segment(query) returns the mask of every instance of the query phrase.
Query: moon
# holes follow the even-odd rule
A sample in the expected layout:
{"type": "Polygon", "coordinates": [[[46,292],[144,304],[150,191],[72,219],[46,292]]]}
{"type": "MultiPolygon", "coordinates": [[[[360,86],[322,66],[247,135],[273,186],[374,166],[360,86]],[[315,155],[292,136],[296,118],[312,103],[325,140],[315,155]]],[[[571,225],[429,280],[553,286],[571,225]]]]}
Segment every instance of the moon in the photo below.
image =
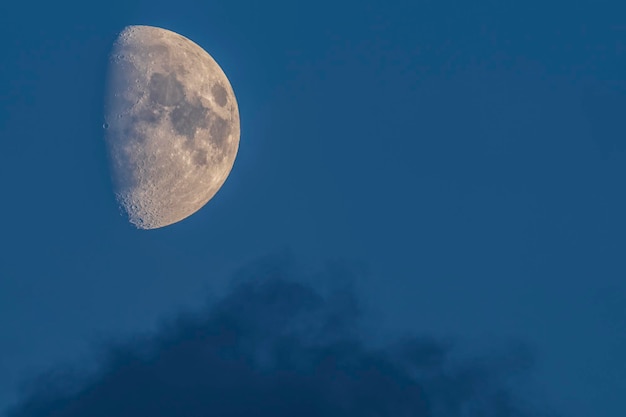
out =
{"type": "Polygon", "coordinates": [[[221,188],[231,171],[238,151],[240,135],[240,123],[238,107],[232,87],[224,72],[213,58],[197,44],[187,38],[169,30],[150,26],[127,26],[115,40],[109,59],[104,107],[105,137],[116,199],[131,223],[140,229],[155,229],[181,221],[201,209],[221,188]]]}

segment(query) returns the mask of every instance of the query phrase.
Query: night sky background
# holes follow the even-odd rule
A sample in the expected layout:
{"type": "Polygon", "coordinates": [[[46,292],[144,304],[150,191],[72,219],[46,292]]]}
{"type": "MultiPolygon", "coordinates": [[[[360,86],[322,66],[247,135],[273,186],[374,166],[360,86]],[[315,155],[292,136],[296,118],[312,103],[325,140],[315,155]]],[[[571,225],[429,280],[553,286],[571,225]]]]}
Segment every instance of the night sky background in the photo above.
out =
{"type": "Polygon", "coordinates": [[[626,117],[626,13],[620,1],[571,1],[321,0],[314,2],[233,0],[227,1],[37,1],[0,4],[0,304],[0,413],[13,417],[74,416],[324,416],[525,417],[529,416],[620,417],[626,415],[626,117]],[[102,129],[105,69],[112,42],[123,27],[134,23],[164,27],[186,36],[210,52],[229,77],[239,103],[242,133],[239,153],[229,179],[211,202],[184,222],[152,231],[135,230],[117,211],[108,170],[102,129]]]}

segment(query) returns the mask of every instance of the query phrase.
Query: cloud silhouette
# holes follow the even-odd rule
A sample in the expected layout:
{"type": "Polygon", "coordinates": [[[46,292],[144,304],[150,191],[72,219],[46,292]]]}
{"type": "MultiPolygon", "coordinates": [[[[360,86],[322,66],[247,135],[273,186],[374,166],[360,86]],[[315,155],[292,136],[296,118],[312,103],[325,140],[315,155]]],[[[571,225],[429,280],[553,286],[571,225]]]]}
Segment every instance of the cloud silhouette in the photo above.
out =
{"type": "Polygon", "coordinates": [[[256,263],[239,274],[229,294],[200,313],[180,316],[149,337],[108,347],[98,371],[86,377],[56,372],[43,377],[33,384],[33,388],[9,413],[9,417],[244,417],[256,416],[393,417],[520,417],[544,415],[521,404],[510,381],[515,374],[527,372],[533,363],[525,349],[502,354],[464,360],[454,359],[452,345],[427,338],[417,338],[396,342],[385,348],[370,348],[358,334],[359,306],[351,287],[349,272],[339,267],[327,268],[320,278],[329,282],[344,282],[331,291],[316,290],[298,277],[294,269],[275,259],[256,263]]]}

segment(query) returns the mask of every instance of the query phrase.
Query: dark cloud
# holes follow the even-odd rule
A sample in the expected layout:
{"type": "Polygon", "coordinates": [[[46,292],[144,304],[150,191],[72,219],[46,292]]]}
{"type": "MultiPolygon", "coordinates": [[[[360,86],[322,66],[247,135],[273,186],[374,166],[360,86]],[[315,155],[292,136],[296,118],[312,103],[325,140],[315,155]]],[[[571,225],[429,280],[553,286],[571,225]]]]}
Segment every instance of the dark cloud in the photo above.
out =
{"type": "Polygon", "coordinates": [[[523,408],[515,394],[514,375],[526,372],[532,363],[526,350],[513,350],[501,355],[490,354],[482,359],[455,360],[451,344],[418,338],[395,343],[383,349],[365,344],[359,336],[359,306],[350,285],[350,271],[330,266],[316,281],[336,284],[332,290],[315,289],[294,275],[294,269],[281,262],[270,261],[255,264],[239,274],[229,295],[200,313],[183,315],[165,325],[156,335],[107,348],[99,371],[87,378],[58,374],[38,380],[29,394],[9,413],[9,417],[172,417],[245,416],[404,417],[523,417],[543,414],[523,408]]]}

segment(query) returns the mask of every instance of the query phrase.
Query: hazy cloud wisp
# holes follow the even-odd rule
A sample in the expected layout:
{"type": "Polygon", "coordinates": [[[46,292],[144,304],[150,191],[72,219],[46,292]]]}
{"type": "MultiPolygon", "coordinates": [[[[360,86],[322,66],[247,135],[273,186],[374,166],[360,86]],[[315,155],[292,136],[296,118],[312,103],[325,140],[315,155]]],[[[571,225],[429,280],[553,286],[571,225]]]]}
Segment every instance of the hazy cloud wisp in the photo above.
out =
{"type": "MultiPolygon", "coordinates": [[[[525,350],[514,351],[498,356],[460,361],[451,359],[451,346],[425,337],[395,343],[384,349],[374,349],[364,344],[358,333],[359,308],[354,292],[347,287],[326,294],[306,284],[280,262],[268,261],[249,266],[231,292],[204,312],[178,317],[150,338],[108,348],[98,372],[85,378],[71,378],[67,375],[42,378],[10,413],[9,417],[205,417],[209,416],[340,417],[363,416],[396,417],[523,417],[546,414],[528,410],[516,397],[510,378],[520,372],[526,372],[533,362],[525,350]]],[[[328,280],[343,279],[337,269],[329,268],[325,273],[328,280]]]]}

